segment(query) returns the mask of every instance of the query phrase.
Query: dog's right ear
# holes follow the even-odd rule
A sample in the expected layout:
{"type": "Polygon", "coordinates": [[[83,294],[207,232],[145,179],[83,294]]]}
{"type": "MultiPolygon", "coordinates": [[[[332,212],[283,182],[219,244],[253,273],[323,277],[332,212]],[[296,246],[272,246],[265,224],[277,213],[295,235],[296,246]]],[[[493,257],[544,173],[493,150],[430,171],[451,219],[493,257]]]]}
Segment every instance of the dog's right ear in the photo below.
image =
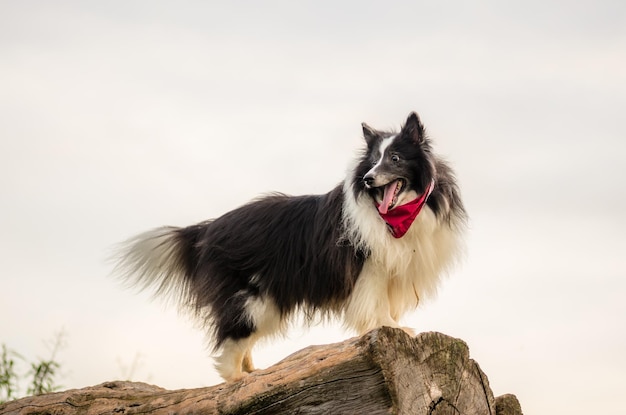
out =
{"type": "Polygon", "coordinates": [[[363,132],[364,138],[368,146],[372,146],[378,139],[381,135],[375,130],[363,122],[362,125],[363,132]]]}

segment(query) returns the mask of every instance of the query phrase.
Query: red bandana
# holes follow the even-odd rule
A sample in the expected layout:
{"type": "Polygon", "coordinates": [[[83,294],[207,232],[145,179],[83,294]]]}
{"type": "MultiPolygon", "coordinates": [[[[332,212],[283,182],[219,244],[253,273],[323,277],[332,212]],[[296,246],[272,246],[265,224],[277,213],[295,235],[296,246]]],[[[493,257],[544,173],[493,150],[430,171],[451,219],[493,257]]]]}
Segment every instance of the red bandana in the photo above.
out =
{"type": "Polygon", "coordinates": [[[406,233],[426,202],[434,188],[434,181],[433,179],[425,192],[419,197],[405,204],[396,207],[384,214],[379,212],[379,214],[386,223],[388,224],[390,231],[395,238],[401,238],[406,233]]]}

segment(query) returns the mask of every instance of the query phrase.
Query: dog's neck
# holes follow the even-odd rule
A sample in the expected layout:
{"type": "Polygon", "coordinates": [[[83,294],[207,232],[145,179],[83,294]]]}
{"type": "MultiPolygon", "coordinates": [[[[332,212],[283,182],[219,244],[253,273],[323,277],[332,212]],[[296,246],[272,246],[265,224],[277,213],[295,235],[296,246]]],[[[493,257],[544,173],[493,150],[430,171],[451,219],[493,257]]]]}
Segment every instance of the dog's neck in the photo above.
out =
{"type": "Polygon", "coordinates": [[[417,198],[402,205],[396,207],[384,214],[379,212],[380,216],[387,224],[392,235],[396,238],[400,238],[404,236],[422,209],[433,190],[435,183],[433,179],[423,194],[417,198]]]}

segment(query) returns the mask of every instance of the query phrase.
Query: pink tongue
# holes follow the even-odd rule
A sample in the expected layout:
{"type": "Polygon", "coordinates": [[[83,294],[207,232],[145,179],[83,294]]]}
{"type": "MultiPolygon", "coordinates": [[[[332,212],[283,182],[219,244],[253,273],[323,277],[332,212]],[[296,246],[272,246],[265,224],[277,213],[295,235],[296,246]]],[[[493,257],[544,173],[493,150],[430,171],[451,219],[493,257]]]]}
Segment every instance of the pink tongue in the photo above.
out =
{"type": "Polygon", "coordinates": [[[378,209],[381,214],[386,214],[393,200],[398,182],[397,180],[386,185],[384,191],[383,199],[382,203],[378,207],[378,209]]]}

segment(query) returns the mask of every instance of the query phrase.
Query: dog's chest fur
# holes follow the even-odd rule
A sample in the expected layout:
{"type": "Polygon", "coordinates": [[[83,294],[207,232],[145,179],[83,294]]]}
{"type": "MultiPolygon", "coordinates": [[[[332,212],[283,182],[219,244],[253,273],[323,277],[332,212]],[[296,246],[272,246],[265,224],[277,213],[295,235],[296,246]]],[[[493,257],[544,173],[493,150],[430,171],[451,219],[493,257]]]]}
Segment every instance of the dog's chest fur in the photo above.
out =
{"type": "MultiPolygon", "coordinates": [[[[386,288],[389,302],[391,317],[396,320],[417,306],[418,301],[435,295],[441,277],[459,260],[462,253],[461,233],[447,222],[438,218],[428,206],[423,209],[405,235],[401,238],[394,238],[367,195],[362,194],[355,198],[350,181],[344,183],[345,208],[343,220],[349,233],[347,236],[351,243],[369,253],[367,260],[359,279],[375,279],[376,281],[361,281],[359,285],[371,287],[363,290],[379,292],[354,293],[362,298],[351,301],[376,302],[377,297],[385,293],[380,291],[386,288]]],[[[357,308],[375,306],[371,304],[363,304],[357,308]]]]}

